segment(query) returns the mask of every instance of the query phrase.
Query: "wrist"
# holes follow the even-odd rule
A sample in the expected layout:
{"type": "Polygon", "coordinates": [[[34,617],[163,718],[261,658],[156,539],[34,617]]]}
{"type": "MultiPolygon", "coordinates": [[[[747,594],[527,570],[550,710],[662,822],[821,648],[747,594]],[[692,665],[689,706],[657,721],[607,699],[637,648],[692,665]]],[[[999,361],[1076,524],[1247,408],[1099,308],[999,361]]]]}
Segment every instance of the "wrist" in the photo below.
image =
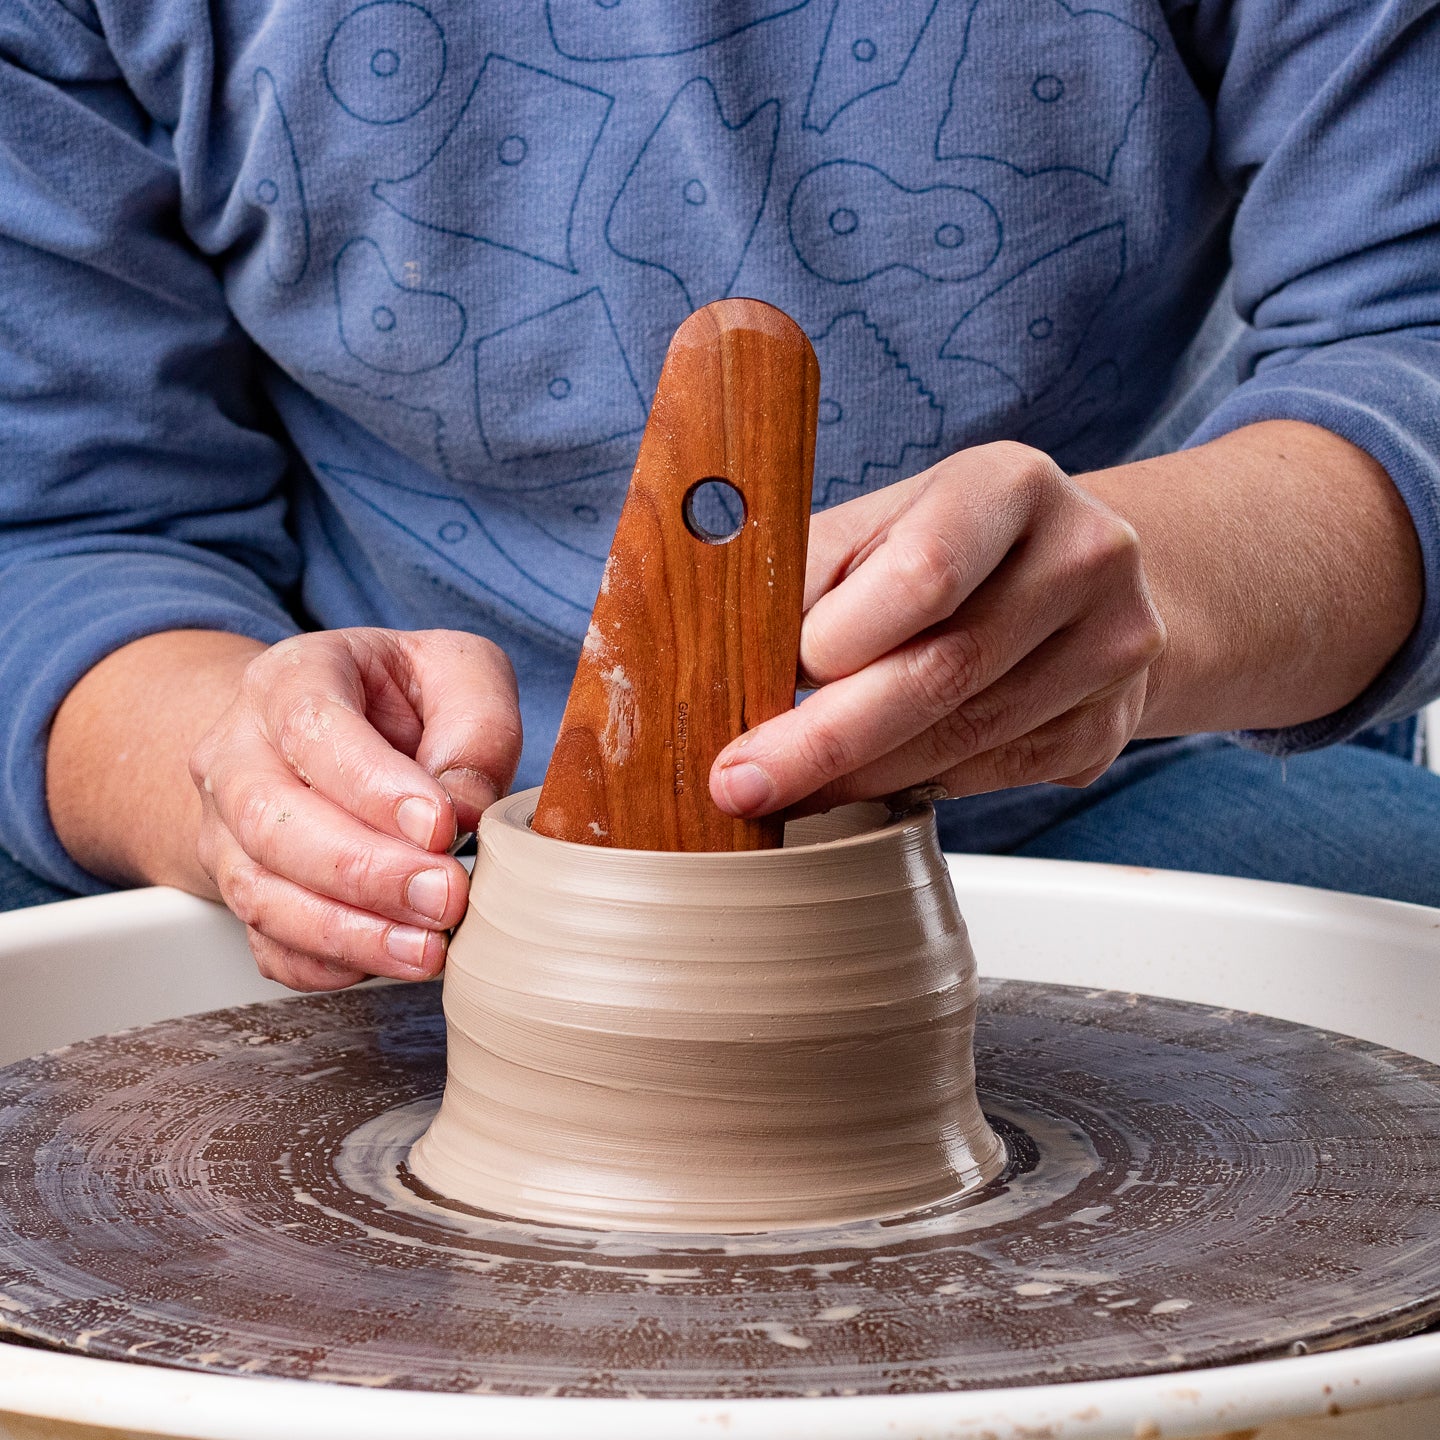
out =
{"type": "Polygon", "coordinates": [[[245,668],[266,646],[247,637],[208,631],[170,631],[144,637],[106,656],[74,686],[56,714],[47,750],[47,796],[52,824],[68,853],[81,867],[116,885],[170,884],[214,899],[216,891],[195,856],[201,804],[188,775],[188,758],[196,742],[236,696],[245,668]]]}
{"type": "Polygon", "coordinates": [[[1191,567],[1176,563],[1190,546],[1183,537],[1185,522],[1177,511],[1181,499],[1174,476],[1156,476],[1151,468],[1155,462],[1144,462],[1144,466],[1125,466],[1077,478],[1077,483],[1133,526],[1140,538],[1142,564],[1146,586],[1165,629],[1165,647],[1147,671],[1145,708],[1135,738],[1153,738],[1194,732],[1199,711],[1198,699],[1217,684],[1225,670],[1224,645],[1220,635],[1214,599],[1197,592],[1191,567]],[[1165,500],[1157,497],[1157,488],[1165,492],[1165,500]]]}
{"type": "Polygon", "coordinates": [[[1077,482],[1127,519],[1140,537],[1146,576],[1168,634],[1167,650],[1152,671],[1141,737],[1219,730],[1282,728],[1317,719],[1348,705],[1375,679],[1414,628],[1424,590],[1418,539],[1407,509],[1383,468],[1367,454],[1331,432],[1300,422],[1267,422],[1240,429],[1200,447],[1083,476],[1077,482]]]}

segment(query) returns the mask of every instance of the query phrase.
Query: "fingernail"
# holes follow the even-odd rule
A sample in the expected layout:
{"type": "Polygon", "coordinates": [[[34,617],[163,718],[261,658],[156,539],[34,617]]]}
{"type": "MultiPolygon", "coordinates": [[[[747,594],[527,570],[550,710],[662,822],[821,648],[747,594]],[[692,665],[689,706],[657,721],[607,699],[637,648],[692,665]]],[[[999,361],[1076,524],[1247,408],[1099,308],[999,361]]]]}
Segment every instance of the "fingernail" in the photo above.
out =
{"type": "Polygon", "coordinates": [[[737,813],[743,815],[757,811],[765,807],[773,797],[774,787],[766,772],[755,764],[745,763],[722,769],[719,777],[721,791],[730,808],[737,813]]]}
{"type": "Polygon", "coordinates": [[[437,777],[448,793],[454,796],[459,793],[462,798],[473,804],[478,802],[479,808],[485,808],[499,797],[499,789],[488,775],[472,767],[453,767],[443,772],[437,777]]]}
{"type": "Polygon", "coordinates": [[[438,807],[431,801],[416,797],[409,797],[401,802],[396,813],[397,823],[403,835],[414,844],[429,849],[440,819],[438,807]]]}
{"type": "Polygon", "coordinates": [[[417,872],[408,883],[406,891],[407,904],[415,911],[437,922],[442,918],[448,905],[449,891],[449,877],[445,871],[437,868],[417,872]]]}
{"type": "Polygon", "coordinates": [[[391,926],[385,942],[385,948],[392,958],[408,969],[418,972],[424,970],[427,944],[431,932],[415,927],[404,925],[391,926]]]}

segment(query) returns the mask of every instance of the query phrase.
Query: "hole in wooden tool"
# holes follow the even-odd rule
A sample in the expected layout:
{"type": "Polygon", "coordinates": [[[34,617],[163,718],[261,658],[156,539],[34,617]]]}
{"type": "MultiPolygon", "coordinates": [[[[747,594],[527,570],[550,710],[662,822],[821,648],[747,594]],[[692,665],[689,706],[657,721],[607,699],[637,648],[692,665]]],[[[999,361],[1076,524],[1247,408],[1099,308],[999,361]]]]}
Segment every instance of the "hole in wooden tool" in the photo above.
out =
{"type": "Polygon", "coordinates": [[[683,503],[683,515],[686,526],[697,539],[709,544],[723,544],[733,539],[744,527],[746,512],[744,499],[740,491],[726,480],[710,477],[697,482],[687,491],[683,503]]]}

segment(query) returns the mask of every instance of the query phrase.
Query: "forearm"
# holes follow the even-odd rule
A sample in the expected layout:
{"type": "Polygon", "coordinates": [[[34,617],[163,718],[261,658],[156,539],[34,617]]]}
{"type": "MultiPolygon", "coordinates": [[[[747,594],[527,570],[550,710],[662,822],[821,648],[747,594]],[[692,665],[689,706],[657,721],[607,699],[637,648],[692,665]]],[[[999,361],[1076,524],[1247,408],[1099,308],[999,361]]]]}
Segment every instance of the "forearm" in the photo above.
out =
{"type": "Polygon", "coordinates": [[[1140,735],[1155,736],[1203,731],[1282,727],[1316,719],[1346,705],[1370,684],[1409,636],[1419,613],[1424,583],[1419,545],[1406,507],[1383,469],[1361,450],[1318,426],[1278,421],[1249,426],[1193,449],[1082,476],[1078,482],[1126,518],[1138,532],[1151,590],[1168,632],[1167,651],[1153,668],[1140,735]]]}
{"type": "Polygon", "coordinates": [[[194,853],[201,815],[199,799],[187,771],[193,746],[235,697],[246,665],[266,647],[255,639],[214,631],[170,631],[146,637],[112,653],[87,673],[72,690],[56,715],[47,750],[47,795],[51,818],[59,838],[78,865],[117,884],[168,884],[214,898],[218,893],[194,853]]]}

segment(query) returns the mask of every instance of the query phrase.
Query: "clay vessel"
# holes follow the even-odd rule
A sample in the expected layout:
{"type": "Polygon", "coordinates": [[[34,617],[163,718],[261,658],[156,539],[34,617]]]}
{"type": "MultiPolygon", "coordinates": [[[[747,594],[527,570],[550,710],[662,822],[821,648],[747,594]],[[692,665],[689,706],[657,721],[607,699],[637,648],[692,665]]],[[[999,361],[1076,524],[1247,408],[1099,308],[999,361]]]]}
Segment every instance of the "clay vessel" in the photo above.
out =
{"type": "Polygon", "coordinates": [[[538,790],[498,801],[482,817],[469,914],[452,941],[444,984],[449,1073],[442,1108],[411,1154],[411,1170],[431,1190],[486,1211],[533,1221],[614,1230],[735,1233],[833,1224],[922,1208],[988,1182],[1003,1165],[1003,1147],[980,1113],[975,1096],[972,1045],[977,988],[974,960],[927,806],[897,819],[876,803],[854,805],[788,826],[784,850],[696,853],[619,850],[553,840],[528,828],[538,790]]]}

